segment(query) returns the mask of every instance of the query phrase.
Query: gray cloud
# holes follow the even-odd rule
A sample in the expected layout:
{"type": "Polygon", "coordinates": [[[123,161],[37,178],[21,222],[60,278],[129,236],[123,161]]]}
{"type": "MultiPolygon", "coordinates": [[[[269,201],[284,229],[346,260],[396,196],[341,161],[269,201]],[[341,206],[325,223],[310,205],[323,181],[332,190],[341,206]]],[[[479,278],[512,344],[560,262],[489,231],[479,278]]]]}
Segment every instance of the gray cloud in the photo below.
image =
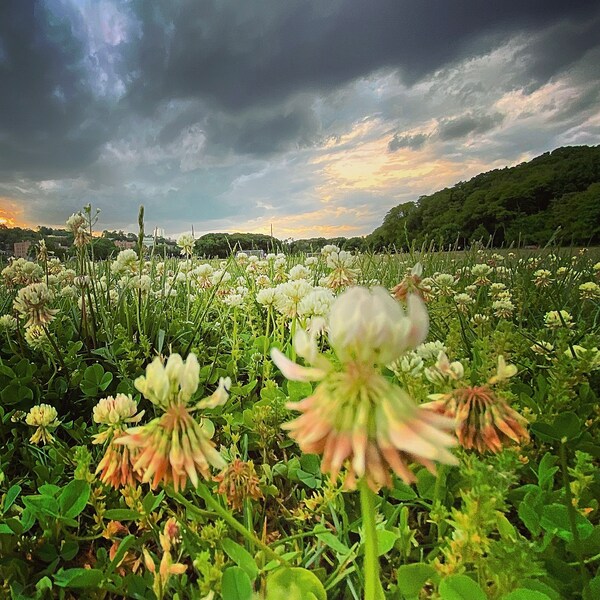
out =
{"type": "Polygon", "coordinates": [[[568,4],[558,0],[546,1],[542,10],[537,2],[510,0],[497,4],[471,3],[466,11],[463,2],[444,0],[408,3],[395,0],[380,0],[367,6],[360,0],[339,0],[329,3],[300,0],[269,0],[259,5],[219,0],[201,2],[168,0],[156,3],[138,3],[135,17],[139,20],[141,36],[130,49],[129,65],[137,70],[138,76],[131,88],[131,98],[146,110],[155,102],[167,97],[208,97],[230,110],[286,97],[299,90],[327,91],[383,67],[399,68],[407,82],[414,82],[446,64],[464,57],[466,50],[476,43],[480,52],[518,32],[536,30],[568,18],[579,22],[598,13],[597,2],[574,0],[568,4]]]}
{"type": "Polygon", "coordinates": [[[366,230],[404,195],[431,185],[416,176],[409,193],[391,185],[392,172],[375,173],[386,189],[365,192],[334,185],[345,160],[359,146],[369,148],[366,160],[401,160],[408,153],[472,164],[512,160],[565,143],[599,143],[596,115],[600,98],[600,5],[589,0],[535,2],[508,0],[495,4],[437,0],[422,2],[340,0],[266,0],[258,4],[229,0],[172,0],[83,3],[73,0],[3,0],[0,7],[0,196],[21,202],[28,221],[59,223],[89,200],[103,208],[102,221],[112,228],[135,222],[138,204],[146,203],[148,217],[169,231],[182,231],[189,224],[224,227],[229,223],[257,222],[342,208],[359,213],[366,230]],[[556,85],[565,87],[561,94],[546,89],[556,85]],[[341,157],[336,163],[329,149],[341,157]]]}
{"type": "Polygon", "coordinates": [[[456,118],[444,119],[440,122],[438,129],[438,136],[443,141],[447,141],[462,138],[474,133],[481,134],[486,132],[501,124],[503,120],[503,116],[497,113],[492,115],[478,115],[471,113],[470,114],[462,115],[456,118]]]}
{"type": "Polygon", "coordinates": [[[105,102],[96,98],[90,88],[84,43],[77,37],[71,12],[54,2],[52,6],[28,1],[7,0],[0,5],[0,38],[1,42],[0,79],[2,86],[0,97],[0,173],[26,172],[35,177],[43,177],[53,173],[72,173],[92,162],[96,158],[99,146],[109,137],[115,115],[105,102]]]}
{"type": "Polygon", "coordinates": [[[396,133],[388,144],[388,149],[391,153],[403,148],[409,148],[415,150],[417,150],[421,148],[427,140],[429,136],[423,133],[411,135],[409,134],[402,134],[396,133]]]}

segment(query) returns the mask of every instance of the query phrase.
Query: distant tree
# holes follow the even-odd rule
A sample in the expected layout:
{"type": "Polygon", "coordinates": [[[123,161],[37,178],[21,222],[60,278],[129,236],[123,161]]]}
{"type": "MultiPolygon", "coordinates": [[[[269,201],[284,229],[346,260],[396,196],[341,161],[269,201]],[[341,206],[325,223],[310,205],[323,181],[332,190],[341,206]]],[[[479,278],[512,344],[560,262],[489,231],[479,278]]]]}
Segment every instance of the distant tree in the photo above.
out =
{"type": "Polygon", "coordinates": [[[366,243],[375,249],[398,248],[431,240],[442,245],[447,245],[457,240],[475,240],[492,236],[494,245],[510,244],[520,241],[524,243],[545,243],[552,238],[557,227],[562,226],[561,240],[565,243],[581,244],[598,243],[597,223],[600,201],[596,184],[600,184],[600,145],[561,148],[511,168],[500,169],[479,175],[470,180],[421,198],[415,203],[405,203],[392,208],[385,217],[381,226],[367,237],[366,243]]]}
{"type": "Polygon", "coordinates": [[[116,255],[119,249],[117,247],[114,243],[114,241],[105,237],[98,237],[93,240],[94,257],[99,260],[104,260],[109,258],[113,255],[116,255]]]}

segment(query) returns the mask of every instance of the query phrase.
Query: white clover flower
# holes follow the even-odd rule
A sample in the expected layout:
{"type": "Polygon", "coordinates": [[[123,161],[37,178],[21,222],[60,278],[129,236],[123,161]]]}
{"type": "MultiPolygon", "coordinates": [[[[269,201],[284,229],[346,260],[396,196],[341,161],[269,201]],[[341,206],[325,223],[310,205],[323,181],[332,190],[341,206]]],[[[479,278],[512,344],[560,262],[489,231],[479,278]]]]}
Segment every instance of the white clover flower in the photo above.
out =
{"type": "Polygon", "coordinates": [[[316,288],[311,291],[303,298],[300,301],[298,305],[298,315],[304,317],[313,317],[317,316],[324,317],[328,317],[332,305],[335,299],[333,294],[330,290],[323,288],[316,288]]]}
{"type": "Polygon", "coordinates": [[[401,376],[401,374],[406,374],[416,378],[421,377],[424,369],[424,360],[413,352],[409,352],[404,356],[392,363],[391,362],[390,368],[397,376],[401,376]]]}
{"type": "Polygon", "coordinates": [[[408,318],[402,308],[384,288],[376,288],[370,291],[357,287],[349,290],[337,299],[330,315],[329,324],[329,340],[337,355],[344,363],[355,360],[360,362],[383,365],[389,364],[408,349],[422,343],[428,330],[428,316],[423,304],[414,296],[409,296],[407,306],[408,318]],[[364,319],[364,314],[369,314],[369,319],[364,319]]]}
{"type": "Polygon", "coordinates": [[[287,266],[287,259],[284,257],[278,256],[275,260],[273,266],[275,270],[284,270],[287,266]]]}
{"type": "Polygon", "coordinates": [[[452,295],[455,283],[455,279],[453,275],[446,273],[437,273],[430,279],[431,287],[438,291],[441,295],[452,295]]]}
{"type": "Polygon", "coordinates": [[[43,328],[38,325],[33,325],[26,328],[24,337],[27,344],[33,349],[42,352],[51,350],[51,343],[43,328]]]}
{"type": "Polygon", "coordinates": [[[564,310],[558,311],[551,311],[545,314],[544,319],[545,326],[550,329],[558,329],[562,327],[569,328],[573,326],[573,320],[572,316],[568,312],[564,310]]]}
{"type": "Polygon", "coordinates": [[[116,275],[130,275],[138,271],[137,270],[139,265],[138,255],[133,249],[129,248],[121,251],[117,256],[111,267],[111,272],[116,275]]]}
{"type": "Polygon", "coordinates": [[[495,316],[506,319],[510,318],[514,314],[515,308],[514,304],[508,299],[500,299],[492,302],[492,310],[495,316]]]}
{"type": "Polygon", "coordinates": [[[423,343],[416,347],[414,351],[416,355],[420,357],[424,361],[429,361],[437,358],[440,352],[447,352],[446,346],[439,340],[423,343]]]}
{"type": "Polygon", "coordinates": [[[255,283],[258,288],[265,288],[270,286],[271,285],[271,281],[269,277],[265,274],[261,274],[256,277],[255,282],[255,283]]]}
{"type": "Polygon", "coordinates": [[[45,283],[33,283],[19,290],[13,303],[13,307],[23,318],[27,319],[25,326],[28,327],[34,325],[44,326],[51,322],[54,318],[59,309],[50,309],[48,305],[53,298],[53,294],[48,288],[45,283]]]}
{"type": "Polygon", "coordinates": [[[537,287],[547,287],[551,284],[553,280],[551,276],[551,272],[545,269],[541,269],[533,272],[534,282],[537,287]]]}
{"type": "Polygon", "coordinates": [[[507,290],[506,285],[503,283],[495,282],[497,283],[492,283],[490,286],[490,293],[492,297],[492,298],[496,298],[501,294],[507,290]]]}
{"type": "Polygon", "coordinates": [[[471,322],[475,325],[483,325],[488,323],[490,319],[491,318],[487,315],[480,313],[475,313],[471,318],[471,322]]]}
{"type": "Polygon", "coordinates": [[[57,418],[57,412],[55,408],[47,404],[42,404],[32,407],[28,413],[25,420],[27,424],[33,427],[38,427],[30,438],[30,442],[34,444],[43,444],[50,443],[54,439],[50,431],[59,425],[57,418]]]}
{"type": "Polygon", "coordinates": [[[464,374],[464,366],[458,361],[450,362],[445,352],[441,351],[439,354],[436,362],[434,366],[425,369],[424,373],[426,378],[431,382],[435,384],[441,384],[450,380],[457,381],[463,378],[464,374]]]}
{"type": "Polygon", "coordinates": [[[477,278],[477,280],[482,280],[486,278],[492,272],[492,268],[488,265],[483,263],[479,263],[474,265],[471,269],[471,274],[477,278]]]}
{"type": "Polygon", "coordinates": [[[347,488],[354,489],[357,478],[363,478],[373,490],[392,485],[390,469],[407,482],[414,481],[414,475],[407,466],[408,459],[430,466],[432,460],[450,464],[458,463],[447,449],[455,444],[452,437],[441,430],[452,428],[452,421],[427,410],[421,410],[404,389],[393,384],[378,371],[380,366],[390,364],[400,358],[401,354],[422,342],[427,332],[428,317],[422,300],[412,295],[407,298],[408,313],[382,287],[373,290],[358,287],[350,289],[338,297],[332,307],[329,326],[329,342],[341,364],[338,369],[323,355],[319,353],[313,338],[301,329],[294,340],[295,351],[312,366],[302,367],[286,358],[279,350],[272,350],[272,358],[286,378],[295,381],[319,381],[311,395],[300,402],[288,404],[288,408],[300,411],[302,415],[285,426],[304,452],[322,454],[321,469],[335,480],[343,465],[348,465],[347,488]]]}
{"type": "Polygon", "coordinates": [[[233,308],[238,308],[244,305],[244,295],[237,293],[231,293],[223,296],[222,300],[224,304],[233,308]]]}
{"type": "Polygon", "coordinates": [[[600,286],[594,282],[586,282],[578,286],[582,298],[591,300],[600,298],[600,286]]]}
{"type": "Polygon", "coordinates": [[[160,358],[156,357],[146,369],[146,375],[138,377],[133,384],[150,401],[166,409],[172,401],[187,402],[197,390],[199,383],[199,365],[196,357],[192,352],[184,362],[179,354],[171,354],[164,366],[160,358]]]}
{"type": "Polygon", "coordinates": [[[321,254],[325,256],[326,256],[332,253],[338,253],[340,250],[337,246],[328,244],[324,246],[321,250],[321,254]]]}
{"type": "Polygon", "coordinates": [[[313,288],[309,282],[303,279],[300,279],[279,284],[276,289],[277,291],[276,308],[281,314],[289,318],[292,318],[298,315],[298,306],[300,302],[313,288]]]}
{"type": "Polygon", "coordinates": [[[302,265],[296,265],[290,269],[288,274],[290,280],[309,279],[311,273],[309,269],[302,265]]]}
{"type": "Polygon", "coordinates": [[[189,257],[192,256],[194,248],[195,241],[194,237],[190,234],[185,233],[180,236],[177,241],[177,245],[180,249],[180,255],[189,257]]]}
{"type": "Polygon", "coordinates": [[[130,395],[119,393],[114,397],[110,396],[99,401],[93,409],[93,419],[95,423],[111,426],[115,426],[139,421],[145,412],[137,413],[137,404],[130,395]]]}
{"type": "Polygon", "coordinates": [[[9,314],[4,315],[0,316],[0,330],[9,331],[9,332],[16,331],[17,327],[17,321],[15,317],[9,314]]]}
{"type": "Polygon", "coordinates": [[[228,283],[232,278],[231,273],[221,270],[217,270],[213,272],[213,273],[210,279],[212,284],[215,285],[221,284],[222,285],[228,283]]]}
{"type": "Polygon", "coordinates": [[[544,354],[542,355],[548,354],[554,352],[554,347],[551,343],[541,340],[543,341],[536,341],[533,345],[529,346],[532,351],[538,354],[544,354]]]}
{"type": "Polygon", "coordinates": [[[256,301],[261,305],[265,307],[270,307],[274,306],[277,300],[278,292],[276,288],[265,288],[258,291],[256,295],[256,301]]]}

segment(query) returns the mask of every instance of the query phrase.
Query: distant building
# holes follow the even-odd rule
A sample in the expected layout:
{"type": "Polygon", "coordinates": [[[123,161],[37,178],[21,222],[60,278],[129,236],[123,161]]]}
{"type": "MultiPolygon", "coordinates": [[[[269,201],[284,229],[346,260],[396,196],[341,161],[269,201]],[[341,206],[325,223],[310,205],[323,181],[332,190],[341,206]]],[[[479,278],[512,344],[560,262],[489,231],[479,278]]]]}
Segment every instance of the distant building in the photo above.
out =
{"type": "Polygon", "coordinates": [[[122,250],[129,249],[135,249],[137,245],[137,241],[121,240],[114,240],[114,244],[118,248],[122,250]]]}
{"type": "Polygon", "coordinates": [[[31,241],[24,241],[20,242],[14,242],[14,256],[17,258],[28,258],[29,249],[31,245],[31,241]]]}

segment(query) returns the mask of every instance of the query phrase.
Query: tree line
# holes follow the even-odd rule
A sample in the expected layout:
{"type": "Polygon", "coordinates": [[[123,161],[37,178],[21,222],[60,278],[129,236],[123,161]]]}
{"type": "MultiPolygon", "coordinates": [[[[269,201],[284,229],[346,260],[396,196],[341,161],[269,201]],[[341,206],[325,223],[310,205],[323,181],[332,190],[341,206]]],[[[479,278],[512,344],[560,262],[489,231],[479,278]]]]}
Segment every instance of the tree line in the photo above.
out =
{"type": "Polygon", "coordinates": [[[455,244],[464,247],[478,240],[489,241],[495,246],[515,244],[528,245],[543,245],[551,241],[565,245],[588,245],[600,243],[600,145],[560,148],[514,167],[491,171],[419,199],[396,206],[387,213],[382,225],[367,237],[368,245],[375,250],[394,247],[398,249],[431,241],[443,246],[455,244]]]}

